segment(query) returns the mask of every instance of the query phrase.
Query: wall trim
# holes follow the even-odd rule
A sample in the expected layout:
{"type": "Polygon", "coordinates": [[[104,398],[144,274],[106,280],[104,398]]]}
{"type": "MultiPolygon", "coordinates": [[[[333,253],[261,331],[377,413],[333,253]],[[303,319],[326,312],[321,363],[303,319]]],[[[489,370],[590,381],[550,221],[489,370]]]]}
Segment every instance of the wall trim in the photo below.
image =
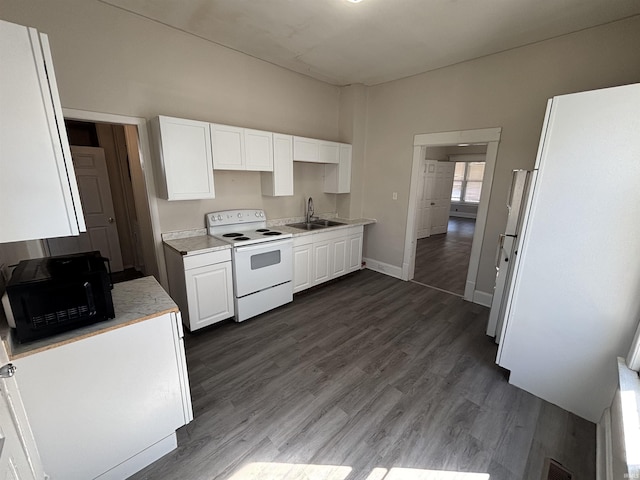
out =
{"type": "Polygon", "coordinates": [[[369,258],[362,258],[366,265],[366,268],[398,279],[403,280],[402,268],[397,266],[392,265],[369,258]]]}
{"type": "Polygon", "coordinates": [[[492,304],[493,295],[489,293],[476,290],[474,290],[473,299],[473,303],[474,303],[490,308],[492,304]]]}

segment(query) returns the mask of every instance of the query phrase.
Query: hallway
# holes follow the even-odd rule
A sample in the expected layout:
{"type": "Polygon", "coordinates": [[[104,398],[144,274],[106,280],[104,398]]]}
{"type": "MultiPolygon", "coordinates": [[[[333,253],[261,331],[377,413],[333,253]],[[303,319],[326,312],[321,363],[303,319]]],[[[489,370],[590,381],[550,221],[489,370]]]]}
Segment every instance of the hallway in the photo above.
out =
{"type": "Polygon", "coordinates": [[[417,240],[415,272],[413,280],[422,284],[444,290],[462,296],[464,292],[475,226],[475,219],[470,218],[450,217],[448,224],[448,233],[436,235],[417,240]]]}

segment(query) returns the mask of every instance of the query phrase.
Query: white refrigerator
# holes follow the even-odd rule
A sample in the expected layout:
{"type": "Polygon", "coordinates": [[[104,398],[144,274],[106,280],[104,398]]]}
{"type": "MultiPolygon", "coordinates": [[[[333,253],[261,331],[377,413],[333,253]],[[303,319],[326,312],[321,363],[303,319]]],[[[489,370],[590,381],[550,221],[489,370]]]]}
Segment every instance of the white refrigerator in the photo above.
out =
{"type": "Polygon", "coordinates": [[[640,315],[640,84],[559,96],[549,100],[530,188],[526,199],[519,236],[518,254],[514,258],[503,317],[504,321],[496,363],[510,371],[510,383],[593,422],[598,422],[605,407],[610,406],[617,383],[616,356],[627,356],[640,315]]]}

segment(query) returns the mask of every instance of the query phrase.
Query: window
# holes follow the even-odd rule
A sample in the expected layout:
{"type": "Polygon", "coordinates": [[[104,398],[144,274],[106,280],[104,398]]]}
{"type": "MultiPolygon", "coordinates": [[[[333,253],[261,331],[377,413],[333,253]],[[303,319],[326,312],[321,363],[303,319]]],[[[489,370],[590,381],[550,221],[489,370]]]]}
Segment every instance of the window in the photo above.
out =
{"type": "Polygon", "coordinates": [[[481,194],[483,174],[484,175],[485,162],[456,162],[454,176],[451,200],[454,202],[473,203],[479,203],[481,194]]]}

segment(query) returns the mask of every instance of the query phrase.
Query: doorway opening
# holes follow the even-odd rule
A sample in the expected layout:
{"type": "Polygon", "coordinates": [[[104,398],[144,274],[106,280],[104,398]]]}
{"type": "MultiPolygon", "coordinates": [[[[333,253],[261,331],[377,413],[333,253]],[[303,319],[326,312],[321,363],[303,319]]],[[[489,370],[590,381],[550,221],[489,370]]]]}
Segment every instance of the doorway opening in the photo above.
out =
{"type": "Polygon", "coordinates": [[[152,275],[166,287],[166,280],[153,173],[150,161],[150,148],[146,120],[141,118],[67,109],[63,109],[65,120],[72,149],[72,154],[87,223],[87,233],[80,236],[63,239],[48,239],[42,242],[43,251],[50,255],[72,253],[76,251],[100,250],[104,257],[109,257],[116,279],[124,280],[143,275],[152,275]]]}
{"type": "Polygon", "coordinates": [[[482,129],[415,135],[414,140],[414,149],[403,267],[403,279],[415,281],[461,296],[466,300],[490,306],[490,298],[475,289],[495,163],[501,128],[482,129]],[[458,161],[462,164],[456,177],[456,165],[458,161]],[[458,272],[456,278],[451,275],[454,271],[458,272]],[[448,253],[448,259],[442,255],[448,253]]]}
{"type": "Polygon", "coordinates": [[[425,147],[425,160],[421,164],[418,182],[418,196],[416,210],[417,236],[416,257],[413,281],[434,288],[463,297],[469,264],[478,206],[481,196],[487,144],[461,146],[425,147]]]}

